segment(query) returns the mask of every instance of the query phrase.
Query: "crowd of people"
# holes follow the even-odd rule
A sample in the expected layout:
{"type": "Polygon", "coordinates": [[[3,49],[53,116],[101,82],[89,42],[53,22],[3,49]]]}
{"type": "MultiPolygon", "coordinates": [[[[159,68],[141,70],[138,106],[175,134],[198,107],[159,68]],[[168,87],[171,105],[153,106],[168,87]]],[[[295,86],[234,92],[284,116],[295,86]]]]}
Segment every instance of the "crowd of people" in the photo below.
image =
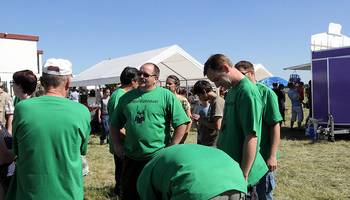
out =
{"type": "MultiPolygon", "coordinates": [[[[164,87],[159,86],[160,69],[153,63],[144,63],[140,68],[126,67],[120,75],[120,86],[114,91],[104,88],[82,96],[76,88],[70,88],[72,77],[72,64],[66,59],[48,59],[44,65],[40,83],[44,89],[44,95],[31,98],[37,87],[37,79],[33,72],[26,70],[16,72],[13,77],[14,100],[0,88],[0,120],[1,126],[0,150],[1,180],[0,199],[83,199],[83,175],[87,174],[83,169],[86,165],[85,157],[91,132],[98,132],[101,126],[100,145],[108,143],[110,152],[114,156],[115,174],[115,182],[114,193],[124,200],[145,199],[216,199],[273,199],[272,192],[275,186],[275,172],[278,166],[278,147],[280,140],[280,125],[284,121],[285,99],[284,88],[275,84],[273,90],[257,82],[255,78],[254,65],[248,61],[243,61],[233,64],[229,58],[222,54],[215,54],[208,58],[204,66],[204,75],[218,87],[217,92],[207,80],[199,80],[193,85],[192,93],[199,99],[194,107],[181,90],[179,78],[174,75],[169,76],[164,87]],[[184,144],[191,127],[197,127],[197,144],[184,144]]],[[[298,118],[298,127],[303,119],[301,108],[301,92],[291,85],[288,94],[292,101],[292,114],[291,127],[298,118]]]]}
{"type": "MultiPolygon", "coordinates": [[[[291,104],[291,108],[290,113],[291,113],[290,128],[294,130],[294,123],[297,122],[298,130],[302,129],[302,125],[304,118],[304,108],[309,110],[309,113],[305,121],[305,126],[307,126],[309,119],[312,113],[312,107],[311,84],[311,80],[305,89],[304,83],[299,80],[297,81],[290,81],[287,86],[288,90],[287,95],[290,100],[291,104]]],[[[286,95],[285,88],[283,84],[273,83],[273,90],[277,96],[280,113],[283,119],[282,123],[285,122],[285,113],[286,109],[285,105],[286,101],[286,95]]]]}

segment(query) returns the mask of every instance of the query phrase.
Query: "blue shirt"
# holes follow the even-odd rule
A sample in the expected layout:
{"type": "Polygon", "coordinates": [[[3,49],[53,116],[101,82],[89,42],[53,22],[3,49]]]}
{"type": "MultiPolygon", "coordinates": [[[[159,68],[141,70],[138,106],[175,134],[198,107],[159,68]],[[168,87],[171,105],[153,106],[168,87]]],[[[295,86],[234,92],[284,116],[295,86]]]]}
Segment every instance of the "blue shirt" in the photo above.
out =
{"type": "Polygon", "coordinates": [[[294,106],[298,106],[300,107],[301,105],[300,98],[299,94],[296,89],[290,89],[288,92],[288,96],[290,99],[293,107],[294,106]]]}

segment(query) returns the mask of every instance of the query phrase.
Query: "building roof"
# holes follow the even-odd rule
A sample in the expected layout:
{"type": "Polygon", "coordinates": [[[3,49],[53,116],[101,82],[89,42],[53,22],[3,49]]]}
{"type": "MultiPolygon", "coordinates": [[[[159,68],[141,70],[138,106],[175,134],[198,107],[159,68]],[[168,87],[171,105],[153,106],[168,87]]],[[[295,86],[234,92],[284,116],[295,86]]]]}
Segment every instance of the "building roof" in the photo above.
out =
{"type": "Polygon", "coordinates": [[[14,34],[4,33],[0,33],[0,38],[7,39],[25,40],[30,41],[39,41],[39,36],[30,35],[14,34]]]}

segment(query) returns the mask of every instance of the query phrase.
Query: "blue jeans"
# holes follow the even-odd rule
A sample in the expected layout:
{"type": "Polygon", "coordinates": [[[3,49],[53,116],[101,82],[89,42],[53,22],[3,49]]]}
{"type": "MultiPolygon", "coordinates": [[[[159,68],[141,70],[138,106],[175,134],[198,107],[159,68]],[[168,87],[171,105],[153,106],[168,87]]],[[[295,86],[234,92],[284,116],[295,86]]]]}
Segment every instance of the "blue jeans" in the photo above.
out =
{"type": "Polygon", "coordinates": [[[102,134],[100,138],[102,141],[106,139],[109,133],[109,116],[107,115],[103,115],[101,116],[102,124],[102,134]]]}
{"type": "Polygon", "coordinates": [[[269,172],[265,174],[265,176],[261,178],[256,188],[257,190],[259,200],[272,200],[273,198],[272,191],[275,187],[276,185],[274,172],[269,171],[269,172]]]}

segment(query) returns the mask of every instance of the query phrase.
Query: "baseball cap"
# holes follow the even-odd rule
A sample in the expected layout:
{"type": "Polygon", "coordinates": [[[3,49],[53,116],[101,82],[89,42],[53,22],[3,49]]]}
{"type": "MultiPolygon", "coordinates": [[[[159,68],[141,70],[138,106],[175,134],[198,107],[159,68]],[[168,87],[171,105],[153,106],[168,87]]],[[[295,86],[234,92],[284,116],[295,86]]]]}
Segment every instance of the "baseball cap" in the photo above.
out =
{"type": "Polygon", "coordinates": [[[49,58],[45,63],[43,67],[43,73],[47,74],[56,75],[71,75],[72,73],[72,63],[68,60],[63,59],[49,58]]]}

